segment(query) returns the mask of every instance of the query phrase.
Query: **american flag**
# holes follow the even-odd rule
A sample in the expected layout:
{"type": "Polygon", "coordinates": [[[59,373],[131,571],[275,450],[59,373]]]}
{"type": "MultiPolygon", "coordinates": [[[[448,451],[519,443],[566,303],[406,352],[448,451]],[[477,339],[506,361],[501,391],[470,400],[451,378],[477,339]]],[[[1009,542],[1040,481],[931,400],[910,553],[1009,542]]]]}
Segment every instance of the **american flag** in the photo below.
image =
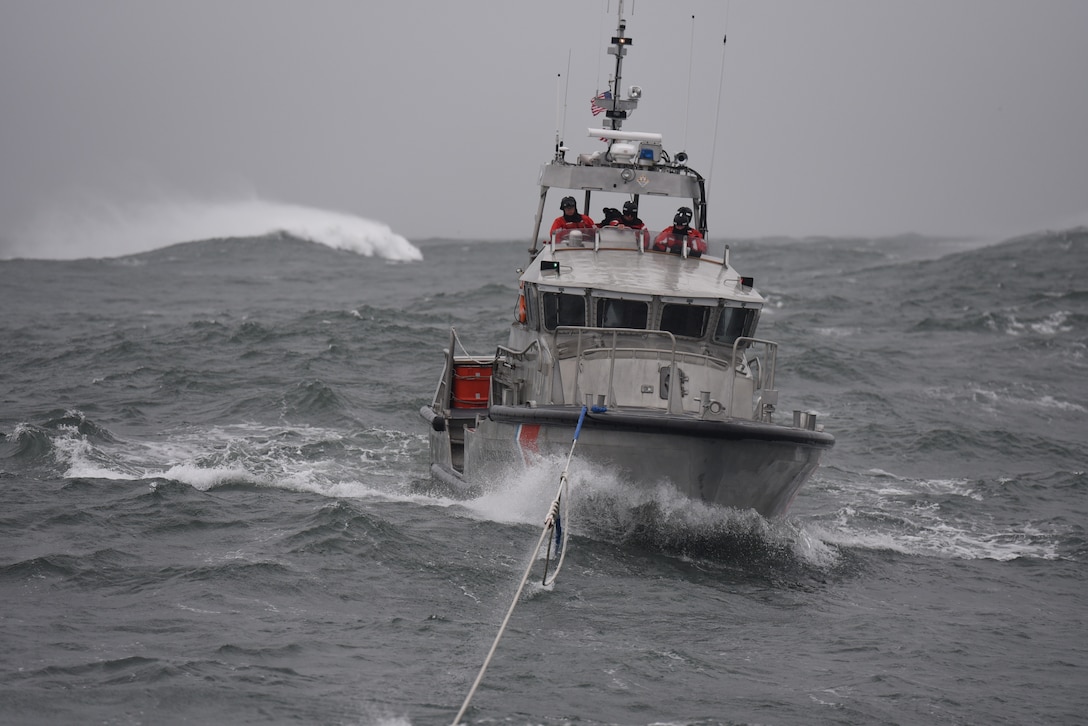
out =
{"type": "Polygon", "coordinates": [[[606,91],[599,93],[591,99],[591,111],[593,116],[599,115],[607,110],[605,106],[600,103],[612,100],[612,94],[608,89],[606,91]]]}

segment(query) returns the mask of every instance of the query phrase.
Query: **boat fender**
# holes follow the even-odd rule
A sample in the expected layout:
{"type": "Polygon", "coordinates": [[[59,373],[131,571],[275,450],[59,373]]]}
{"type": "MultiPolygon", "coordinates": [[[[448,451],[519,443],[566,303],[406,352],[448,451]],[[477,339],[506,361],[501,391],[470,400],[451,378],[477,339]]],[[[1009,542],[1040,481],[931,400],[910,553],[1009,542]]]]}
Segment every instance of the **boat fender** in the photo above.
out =
{"type": "Polygon", "coordinates": [[[603,413],[608,411],[607,406],[597,405],[593,405],[590,410],[594,413],[603,413]]]}
{"type": "Polygon", "coordinates": [[[420,415],[430,424],[432,429],[437,432],[441,432],[446,430],[446,421],[445,417],[438,414],[429,406],[423,406],[420,410],[420,415]]]}

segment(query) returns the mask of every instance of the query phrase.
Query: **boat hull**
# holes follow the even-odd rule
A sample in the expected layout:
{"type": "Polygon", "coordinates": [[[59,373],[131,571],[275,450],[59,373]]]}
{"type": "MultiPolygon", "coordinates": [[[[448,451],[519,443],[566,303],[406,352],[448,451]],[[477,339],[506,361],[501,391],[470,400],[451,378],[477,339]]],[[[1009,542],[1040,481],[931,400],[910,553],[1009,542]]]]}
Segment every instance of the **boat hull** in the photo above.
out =
{"type": "MultiPolygon", "coordinates": [[[[655,411],[624,411],[588,412],[579,435],[575,458],[612,468],[623,481],[645,485],[668,481],[687,497],[717,506],[754,510],[768,518],[786,513],[795,495],[819,463],[822,452],[833,444],[833,437],[823,432],[738,419],[723,421],[668,415],[655,411]]],[[[514,465],[531,465],[536,457],[563,455],[569,452],[581,409],[567,406],[542,407],[495,406],[464,431],[464,486],[498,480],[514,465]]],[[[435,476],[454,485],[459,474],[450,467],[438,467],[435,476]]],[[[432,449],[438,443],[444,432],[432,431],[432,449]]]]}

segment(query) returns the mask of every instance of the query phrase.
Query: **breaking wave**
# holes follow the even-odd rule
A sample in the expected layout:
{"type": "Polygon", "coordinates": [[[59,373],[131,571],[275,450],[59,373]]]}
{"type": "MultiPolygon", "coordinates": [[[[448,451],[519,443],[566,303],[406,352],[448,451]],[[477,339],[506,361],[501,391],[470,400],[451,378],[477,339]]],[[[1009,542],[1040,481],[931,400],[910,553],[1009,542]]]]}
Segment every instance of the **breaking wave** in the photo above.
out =
{"type": "Polygon", "coordinates": [[[62,205],[40,212],[21,234],[0,247],[0,259],[24,258],[62,260],[117,257],[151,251],[178,243],[217,238],[257,237],[268,234],[281,233],[336,249],[398,261],[416,261],[423,258],[420,250],[384,223],[340,212],[254,198],[228,201],[173,200],[120,204],[99,201],[62,205]]]}

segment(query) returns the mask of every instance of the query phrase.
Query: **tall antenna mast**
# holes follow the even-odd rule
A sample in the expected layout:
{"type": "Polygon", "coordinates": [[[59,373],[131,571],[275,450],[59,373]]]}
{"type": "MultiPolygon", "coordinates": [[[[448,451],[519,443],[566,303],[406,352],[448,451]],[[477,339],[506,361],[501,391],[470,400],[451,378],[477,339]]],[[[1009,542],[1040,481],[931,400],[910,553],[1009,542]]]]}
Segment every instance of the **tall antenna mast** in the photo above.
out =
{"type": "Polygon", "coordinates": [[[608,49],[608,54],[616,56],[615,70],[613,78],[610,82],[612,98],[611,108],[606,110],[605,114],[610,121],[612,130],[619,130],[623,122],[636,107],[639,95],[631,94],[629,98],[621,100],[620,95],[622,80],[622,62],[629,46],[633,45],[633,39],[626,36],[626,22],[623,16],[624,0],[619,0],[618,6],[616,35],[611,38],[611,45],[608,49]]]}

